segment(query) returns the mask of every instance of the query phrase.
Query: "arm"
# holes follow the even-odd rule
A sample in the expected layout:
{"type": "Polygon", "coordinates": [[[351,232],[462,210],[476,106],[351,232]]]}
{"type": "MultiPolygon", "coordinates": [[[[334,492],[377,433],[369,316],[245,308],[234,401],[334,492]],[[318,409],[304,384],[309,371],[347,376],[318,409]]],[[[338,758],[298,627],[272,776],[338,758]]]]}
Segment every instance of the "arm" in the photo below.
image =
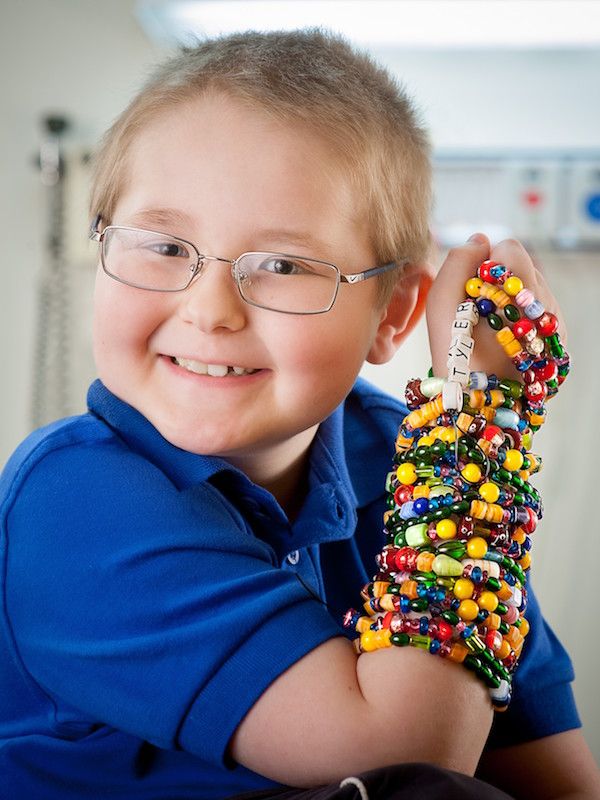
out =
{"type": "Polygon", "coordinates": [[[600,772],[579,728],[515,746],[485,752],[479,765],[477,776],[513,795],[516,800],[597,800],[600,796],[600,772]]]}
{"type": "Polygon", "coordinates": [[[281,675],[260,698],[245,717],[231,740],[231,754],[236,761],[270,778],[296,786],[311,786],[331,782],[346,775],[400,762],[427,762],[472,775],[490,729],[492,713],[487,691],[475,677],[463,667],[411,648],[389,648],[357,657],[348,641],[337,637],[316,648],[281,675]]]}

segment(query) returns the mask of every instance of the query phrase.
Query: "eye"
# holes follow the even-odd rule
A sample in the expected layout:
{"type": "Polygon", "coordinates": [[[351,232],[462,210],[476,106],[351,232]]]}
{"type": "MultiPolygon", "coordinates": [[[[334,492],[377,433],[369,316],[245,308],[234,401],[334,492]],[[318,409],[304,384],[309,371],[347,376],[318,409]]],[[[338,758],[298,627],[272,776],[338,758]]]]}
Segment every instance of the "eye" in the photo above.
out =
{"type": "Polygon", "coordinates": [[[307,263],[301,261],[280,256],[265,259],[259,264],[259,269],[279,275],[292,275],[313,274],[314,272],[307,263]]]}
{"type": "Polygon", "coordinates": [[[180,243],[172,241],[154,241],[146,243],[146,248],[150,250],[159,256],[169,258],[173,257],[178,258],[189,258],[189,251],[180,243]]]}

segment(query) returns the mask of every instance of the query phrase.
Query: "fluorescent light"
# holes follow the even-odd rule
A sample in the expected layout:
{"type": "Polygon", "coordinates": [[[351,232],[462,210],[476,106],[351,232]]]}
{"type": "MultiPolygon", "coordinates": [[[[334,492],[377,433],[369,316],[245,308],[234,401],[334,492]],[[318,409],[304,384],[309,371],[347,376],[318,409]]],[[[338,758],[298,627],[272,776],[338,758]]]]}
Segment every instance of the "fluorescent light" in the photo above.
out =
{"type": "Polygon", "coordinates": [[[138,0],[136,13],[146,33],[161,44],[184,42],[191,34],[201,38],[250,29],[259,30],[285,30],[313,26],[321,26],[343,34],[355,43],[371,47],[436,48],[474,48],[487,49],[506,47],[527,49],[536,48],[600,47],[600,3],[595,0],[162,0],[138,0]]]}

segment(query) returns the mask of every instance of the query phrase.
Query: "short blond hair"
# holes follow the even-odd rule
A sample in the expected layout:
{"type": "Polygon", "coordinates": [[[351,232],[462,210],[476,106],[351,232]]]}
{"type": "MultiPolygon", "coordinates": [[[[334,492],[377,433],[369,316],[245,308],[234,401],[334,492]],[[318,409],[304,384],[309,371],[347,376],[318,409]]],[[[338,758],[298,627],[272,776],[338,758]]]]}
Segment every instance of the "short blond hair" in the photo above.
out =
{"type": "MultiPolygon", "coordinates": [[[[111,222],[127,173],[129,149],[138,132],[164,110],[216,90],[258,106],[280,120],[300,123],[326,140],[356,192],[361,212],[365,214],[370,243],[380,265],[391,261],[417,263],[425,259],[430,245],[429,218],[431,199],[431,166],[429,138],[407,93],[388,72],[341,37],[320,29],[304,29],[290,32],[244,32],[203,41],[184,49],[158,68],[104,136],[96,155],[91,194],[91,216],[99,215],[107,225],[111,222]]],[[[386,301],[402,270],[395,270],[380,277],[380,295],[386,301]]]]}

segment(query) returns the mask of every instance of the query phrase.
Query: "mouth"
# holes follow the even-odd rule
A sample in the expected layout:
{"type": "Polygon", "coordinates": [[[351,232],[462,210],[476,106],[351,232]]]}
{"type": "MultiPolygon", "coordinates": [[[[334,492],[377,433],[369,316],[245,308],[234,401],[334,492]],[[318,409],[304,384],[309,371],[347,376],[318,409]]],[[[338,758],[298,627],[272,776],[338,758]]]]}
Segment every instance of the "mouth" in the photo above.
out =
{"type": "Polygon", "coordinates": [[[200,375],[207,375],[213,377],[222,377],[231,376],[240,377],[253,374],[259,371],[258,369],[241,367],[234,365],[230,366],[221,364],[209,364],[195,360],[171,356],[170,359],[172,363],[183,368],[190,372],[200,375]]]}

